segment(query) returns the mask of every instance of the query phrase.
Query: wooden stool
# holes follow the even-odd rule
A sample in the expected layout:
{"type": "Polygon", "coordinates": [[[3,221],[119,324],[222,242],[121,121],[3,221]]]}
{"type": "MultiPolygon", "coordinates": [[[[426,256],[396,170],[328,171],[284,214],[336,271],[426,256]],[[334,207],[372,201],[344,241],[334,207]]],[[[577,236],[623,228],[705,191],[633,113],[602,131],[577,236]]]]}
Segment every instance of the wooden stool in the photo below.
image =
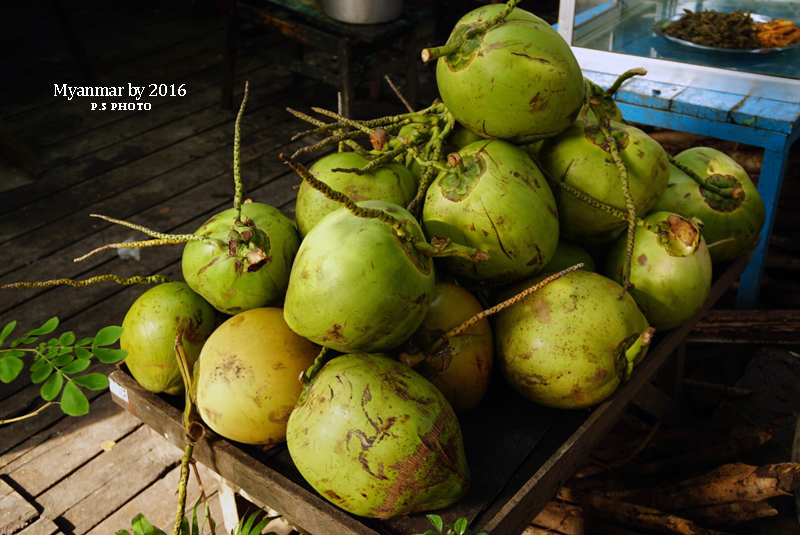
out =
{"type": "Polygon", "coordinates": [[[406,5],[402,17],[389,23],[370,25],[357,25],[341,23],[322,13],[320,3],[307,0],[269,0],[258,2],[251,0],[232,1],[228,14],[226,35],[225,60],[222,89],[222,106],[228,108],[232,106],[232,88],[235,72],[235,56],[240,25],[244,22],[275,32],[288,38],[290,42],[284,50],[267,51],[277,63],[296,73],[316,79],[338,87],[342,94],[343,114],[350,118],[353,110],[355,87],[366,82],[373,82],[373,93],[384,75],[405,69],[406,79],[406,97],[413,107],[417,100],[417,65],[421,60],[416,45],[423,34],[424,21],[429,20],[433,25],[433,14],[426,10],[406,5]],[[312,65],[303,61],[303,52],[307,46],[337,55],[337,61],[329,65],[312,65]]]}

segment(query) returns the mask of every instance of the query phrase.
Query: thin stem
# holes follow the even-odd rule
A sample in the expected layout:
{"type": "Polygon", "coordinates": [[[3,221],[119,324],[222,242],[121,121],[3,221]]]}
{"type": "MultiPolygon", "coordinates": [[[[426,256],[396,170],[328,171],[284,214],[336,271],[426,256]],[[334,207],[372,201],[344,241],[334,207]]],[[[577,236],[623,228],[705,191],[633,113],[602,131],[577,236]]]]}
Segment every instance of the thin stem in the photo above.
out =
{"type": "Polygon", "coordinates": [[[143,226],[114,218],[100,214],[90,214],[90,217],[98,218],[139,231],[151,237],[163,240],[171,240],[176,239],[184,241],[174,243],[181,243],[187,241],[199,241],[211,245],[223,245],[222,241],[193,234],[169,234],[156,231],[143,226]]]}
{"type": "Polygon", "coordinates": [[[721,188],[713,184],[709,183],[701,177],[693,170],[680,162],[670,155],[668,154],[669,162],[695,181],[700,187],[708,190],[718,195],[729,198],[740,198],[744,193],[743,189],[739,186],[732,188],[721,188]]]}
{"type": "Polygon", "coordinates": [[[407,210],[417,218],[428,189],[434,175],[434,167],[431,166],[426,167],[421,176],[416,195],[407,206],[407,210]]]}
{"type": "Polygon", "coordinates": [[[33,288],[48,288],[61,285],[66,285],[76,287],[82,287],[101,282],[112,281],[122,285],[145,284],[155,284],[167,282],[171,282],[171,279],[161,275],[143,276],[137,276],[129,278],[125,278],[112,274],[107,274],[93,277],[84,280],[62,279],[58,279],[39,282],[21,282],[6,284],[0,287],[0,289],[33,288]]]}
{"type": "Polygon", "coordinates": [[[479,321],[504,309],[520,301],[532,293],[535,292],[567,274],[583,267],[584,263],[580,263],[547,277],[538,283],[512,297],[509,299],[477,314],[460,325],[441,336],[431,347],[425,350],[426,354],[433,354],[451,339],[461,334],[479,321]]]}
{"type": "Polygon", "coordinates": [[[312,110],[323,115],[333,118],[347,126],[357,129],[369,135],[372,133],[372,128],[358,121],[353,120],[336,113],[317,107],[312,107],[312,110]]]}
{"type": "Polygon", "coordinates": [[[369,136],[361,131],[351,131],[345,133],[332,135],[313,145],[303,147],[294,152],[292,156],[293,159],[304,153],[313,152],[318,150],[326,146],[332,145],[346,140],[361,139],[369,136]]]}
{"type": "MultiPolygon", "coordinates": [[[[343,102],[342,93],[340,90],[337,94],[337,110],[339,115],[343,115],[343,102]]],[[[337,152],[342,153],[344,150],[345,145],[343,141],[339,141],[338,148],[337,152]]],[[[336,132],[342,134],[345,132],[343,129],[336,132]]]]}
{"type": "Polygon", "coordinates": [[[400,146],[388,152],[383,153],[383,154],[360,168],[336,168],[332,169],[332,172],[352,173],[360,176],[366,174],[388,162],[392,161],[401,154],[407,152],[407,146],[400,146]]]}
{"type": "MultiPolygon", "coordinates": [[[[629,223],[632,221],[630,215],[609,205],[597,200],[573,187],[568,185],[562,181],[555,180],[536,158],[532,158],[549,183],[563,190],[589,205],[608,214],[625,221],[629,223]]],[[[633,220],[635,224],[651,232],[658,234],[658,230],[654,227],[643,220],[637,218],[633,220]]]]}
{"type": "Polygon", "coordinates": [[[584,101],[583,105],[581,109],[581,116],[584,127],[588,125],[588,112],[591,106],[591,100],[593,96],[593,92],[592,89],[595,85],[589,80],[584,77],[584,101]]]}
{"type": "Polygon", "coordinates": [[[474,27],[464,33],[461,39],[456,42],[438,47],[427,48],[422,51],[422,60],[426,63],[430,61],[457,51],[463,43],[503,21],[514,9],[520,0],[509,0],[503,10],[493,17],[474,27]]]}
{"type": "Polygon", "coordinates": [[[211,535],[216,535],[214,524],[207,521],[211,518],[210,515],[210,507],[208,503],[208,499],[199,472],[197,468],[196,462],[192,461],[191,466],[195,476],[198,486],[200,490],[205,509],[205,514],[206,522],[211,532],[211,535]]]}
{"type": "Polygon", "coordinates": [[[175,521],[173,528],[172,535],[181,535],[181,526],[185,513],[189,472],[189,465],[192,458],[194,446],[194,442],[187,438],[184,454],[181,460],[181,471],[178,489],[178,503],[175,521]]]}
{"type": "Polygon", "coordinates": [[[326,354],[329,348],[326,347],[322,347],[315,360],[311,367],[305,372],[301,376],[301,381],[307,384],[311,382],[318,373],[324,364],[326,354]]]}
{"type": "Polygon", "coordinates": [[[181,460],[181,471],[178,488],[178,503],[172,535],[179,535],[185,512],[186,498],[189,474],[189,467],[192,462],[193,449],[197,441],[201,440],[205,432],[203,426],[196,421],[196,408],[193,401],[192,394],[193,384],[192,371],[182,343],[183,332],[179,331],[176,336],[174,350],[175,355],[184,385],[185,393],[184,428],[186,442],[184,454],[181,460]]]}
{"type": "Polygon", "coordinates": [[[388,75],[384,75],[384,78],[398,98],[403,104],[410,113],[412,113],[415,111],[408,101],[395,85],[391,79],[388,75]]]}
{"type": "Polygon", "coordinates": [[[249,82],[245,82],[245,86],[243,99],[235,122],[233,165],[233,172],[235,187],[234,202],[233,202],[236,213],[236,221],[241,221],[242,202],[243,194],[243,186],[241,176],[241,122],[246,105],[249,93],[249,82]]]}
{"type": "Polygon", "coordinates": [[[92,256],[97,253],[110,249],[121,249],[143,247],[157,246],[161,245],[182,244],[191,240],[181,237],[175,237],[177,238],[165,239],[158,239],[139,241],[108,244],[95,249],[87,253],[80,257],[74,259],[73,262],[80,262],[92,256]]]}
{"type": "Polygon", "coordinates": [[[617,168],[622,190],[628,213],[631,219],[628,222],[628,229],[626,251],[626,262],[625,271],[623,279],[623,289],[620,300],[628,290],[630,285],[630,276],[635,236],[635,223],[637,216],[634,202],[630,190],[628,171],[621,157],[617,143],[610,130],[609,126],[608,119],[604,119],[600,113],[593,109],[598,122],[598,126],[600,130],[604,135],[610,153],[617,168]]]}
{"type": "Polygon", "coordinates": [[[38,409],[28,414],[10,419],[0,420],[0,426],[3,425],[12,423],[26,419],[37,415],[49,407],[57,403],[58,402],[48,402],[38,409]]]}
{"type": "Polygon", "coordinates": [[[280,153],[279,157],[286,163],[296,172],[312,187],[330,199],[340,204],[357,217],[379,220],[391,226],[395,231],[399,237],[404,238],[406,235],[402,222],[389,214],[380,210],[361,207],[357,206],[347,195],[333,189],[323,182],[315,178],[303,165],[280,153]]]}
{"type": "Polygon", "coordinates": [[[631,78],[635,76],[643,76],[647,74],[647,71],[643,68],[635,68],[627,71],[620,75],[616,80],[603,94],[604,97],[612,97],[619,89],[624,82],[631,78]]]}

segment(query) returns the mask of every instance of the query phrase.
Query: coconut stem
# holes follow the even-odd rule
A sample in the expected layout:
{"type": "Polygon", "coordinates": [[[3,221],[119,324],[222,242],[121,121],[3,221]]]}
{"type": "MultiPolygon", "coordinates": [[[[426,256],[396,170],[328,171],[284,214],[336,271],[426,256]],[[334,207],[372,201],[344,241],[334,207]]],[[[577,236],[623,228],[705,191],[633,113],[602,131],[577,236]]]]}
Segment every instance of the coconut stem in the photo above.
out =
{"type": "MultiPolygon", "coordinates": [[[[199,241],[211,245],[222,245],[221,241],[206,237],[193,234],[180,234],[176,235],[158,232],[143,226],[103,215],[99,214],[90,214],[90,217],[98,218],[136,230],[159,240],[177,240],[174,243],[182,243],[188,241],[199,241]]],[[[174,242],[168,241],[169,244],[174,242]]]]}
{"type": "Polygon", "coordinates": [[[180,244],[186,243],[190,239],[182,239],[180,236],[168,239],[158,239],[138,241],[114,243],[105,245],[97,248],[77,258],[73,259],[75,263],[83,261],[97,253],[110,249],[120,249],[155,246],[163,245],[180,244]]]}
{"type": "Polygon", "coordinates": [[[430,184],[433,180],[435,171],[446,171],[447,167],[439,163],[443,151],[444,141],[450,134],[455,124],[455,120],[449,112],[445,112],[445,125],[440,132],[433,135],[427,146],[431,152],[429,160],[422,161],[415,156],[419,162],[426,167],[422,174],[416,195],[408,205],[406,209],[416,217],[418,217],[426,194],[430,184]]]}
{"type": "MultiPolygon", "coordinates": [[[[597,209],[605,212],[615,217],[630,223],[631,219],[630,215],[609,205],[595,199],[571,186],[567,185],[562,181],[555,180],[537,159],[532,158],[537,165],[550,184],[554,185],[593,207],[597,209]]],[[[637,225],[657,235],[659,230],[641,219],[636,218],[632,221],[637,225]]]]}
{"type": "MultiPolygon", "coordinates": [[[[363,131],[351,131],[330,136],[313,145],[303,147],[297,150],[292,156],[293,159],[304,153],[313,152],[327,146],[343,142],[347,143],[349,147],[352,139],[360,139],[368,137],[363,131]]],[[[362,147],[358,146],[359,150],[362,147]]]]}
{"type": "Polygon", "coordinates": [[[427,256],[436,258],[449,257],[458,257],[473,262],[480,262],[489,258],[487,253],[478,249],[469,247],[454,243],[448,238],[443,238],[435,235],[430,244],[422,241],[414,241],[414,247],[419,253],[427,256]]]}
{"type": "Polygon", "coordinates": [[[324,364],[325,358],[328,348],[323,346],[315,359],[315,360],[311,367],[305,372],[301,376],[301,382],[307,384],[311,382],[318,373],[324,364]]]}
{"type": "Polygon", "coordinates": [[[175,339],[174,350],[175,355],[184,385],[185,393],[184,427],[186,442],[184,454],[181,460],[181,471],[178,488],[178,504],[172,535],[179,535],[185,514],[187,486],[194,447],[197,441],[201,440],[205,433],[205,429],[196,419],[196,409],[193,397],[193,388],[194,384],[191,371],[182,341],[183,332],[179,331],[175,339]]]}
{"type": "Polygon", "coordinates": [[[234,136],[233,172],[235,187],[235,191],[233,204],[236,211],[236,221],[241,221],[241,216],[243,193],[243,186],[241,176],[241,122],[246,105],[249,93],[249,82],[246,81],[245,86],[243,99],[239,109],[235,123],[234,136]]]}
{"type": "Polygon", "coordinates": [[[520,301],[532,293],[544,287],[567,274],[583,267],[584,263],[580,263],[547,277],[538,283],[530,287],[507,300],[477,314],[460,325],[441,336],[430,348],[426,349],[426,354],[433,354],[451,339],[461,334],[479,321],[504,309],[520,301]]]}
{"type": "Polygon", "coordinates": [[[630,276],[635,236],[635,229],[637,216],[634,202],[630,190],[629,179],[627,169],[621,157],[616,140],[611,133],[608,118],[603,116],[599,111],[593,109],[598,122],[599,129],[603,133],[611,155],[617,169],[627,210],[630,217],[628,221],[627,241],[626,248],[626,262],[625,271],[623,279],[623,289],[620,300],[628,290],[630,285],[630,276]]]}
{"type": "Polygon", "coordinates": [[[333,189],[323,182],[315,178],[303,165],[280,153],[279,157],[286,163],[296,172],[312,187],[330,199],[340,204],[346,208],[354,215],[358,217],[379,220],[391,226],[402,239],[406,234],[401,221],[386,213],[380,210],[361,207],[357,206],[347,195],[333,189]]]}
{"type": "Polygon", "coordinates": [[[391,79],[388,75],[384,75],[385,80],[398,98],[403,104],[410,113],[412,113],[415,111],[408,101],[395,85],[391,79]]]}
{"type": "Polygon", "coordinates": [[[729,198],[740,198],[744,192],[741,187],[727,188],[721,188],[713,184],[709,183],[697,174],[695,171],[678,161],[673,156],[668,156],[670,163],[695,181],[700,187],[708,190],[718,195],[729,198]]]}
{"type": "Polygon", "coordinates": [[[0,289],[33,288],[48,288],[61,285],[66,285],[76,287],[83,287],[99,282],[112,281],[122,285],[145,284],[154,284],[168,282],[172,280],[161,275],[143,276],[137,276],[129,278],[123,278],[113,274],[107,274],[93,277],[84,280],[62,279],[58,279],[39,282],[20,282],[2,285],[0,289]]]}
{"type": "Polygon", "coordinates": [[[437,47],[423,49],[422,54],[421,53],[423,62],[428,62],[450,54],[457,51],[465,42],[479,34],[502,22],[513,10],[521,0],[509,0],[503,10],[494,16],[479,24],[464,33],[461,39],[456,42],[437,47]]]}
{"type": "Polygon", "coordinates": [[[643,76],[647,74],[647,71],[643,68],[635,68],[627,71],[620,75],[616,80],[603,94],[604,97],[612,97],[619,89],[624,82],[636,76],[643,76]]]}
{"type": "Polygon", "coordinates": [[[334,172],[352,173],[360,176],[366,174],[388,162],[392,161],[398,156],[406,152],[408,147],[404,146],[400,146],[382,154],[377,158],[371,161],[362,167],[360,168],[335,168],[331,170],[334,172]]]}

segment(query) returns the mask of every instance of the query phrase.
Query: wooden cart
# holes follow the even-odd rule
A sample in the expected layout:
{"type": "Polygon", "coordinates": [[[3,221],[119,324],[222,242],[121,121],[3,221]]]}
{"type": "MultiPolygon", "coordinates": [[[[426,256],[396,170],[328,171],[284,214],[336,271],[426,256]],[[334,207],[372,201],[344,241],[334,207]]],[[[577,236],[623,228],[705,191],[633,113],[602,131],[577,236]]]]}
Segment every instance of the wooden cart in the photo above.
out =
{"type": "MultiPolygon", "coordinates": [[[[656,337],[654,344],[629,381],[621,385],[609,400],[590,410],[566,411],[539,407],[519,396],[499,380],[495,381],[480,406],[461,419],[466,452],[472,475],[472,484],[466,496],[453,506],[438,512],[448,523],[465,516],[473,529],[486,531],[496,535],[520,534],[541,509],[617,421],[630,401],[647,397],[649,381],[683,342],[692,327],[736,280],[746,264],[747,257],[742,257],[730,265],[715,281],[704,307],[685,325],[656,337]]],[[[233,443],[209,431],[193,452],[196,459],[254,499],[279,511],[293,524],[314,535],[406,535],[425,532],[431,526],[424,513],[383,521],[355,517],[334,506],[311,489],[294,466],[285,444],[267,450],[233,443]]],[[[181,407],[176,404],[179,400],[156,395],[142,389],[122,366],[110,375],[113,399],[175,445],[184,448],[184,435],[181,407]]]]}

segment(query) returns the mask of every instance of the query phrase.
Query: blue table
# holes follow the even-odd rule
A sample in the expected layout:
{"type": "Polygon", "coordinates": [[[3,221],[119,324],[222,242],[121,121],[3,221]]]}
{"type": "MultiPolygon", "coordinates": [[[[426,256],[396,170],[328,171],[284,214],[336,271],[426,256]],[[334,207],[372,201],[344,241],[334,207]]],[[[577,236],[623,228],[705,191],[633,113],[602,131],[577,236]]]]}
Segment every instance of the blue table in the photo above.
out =
{"type": "MultiPolygon", "coordinates": [[[[715,91],[703,90],[634,78],[623,85],[616,98],[625,119],[630,122],[662,127],[757,146],[765,148],[762,167],[758,182],[758,190],[766,206],[766,219],[759,244],[741,277],[736,306],[741,309],[754,308],[757,302],[772,230],[790,147],[800,136],[800,94],[792,103],[715,91]]],[[[602,87],[609,87],[618,75],[584,71],[584,75],[602,87]]]]}

